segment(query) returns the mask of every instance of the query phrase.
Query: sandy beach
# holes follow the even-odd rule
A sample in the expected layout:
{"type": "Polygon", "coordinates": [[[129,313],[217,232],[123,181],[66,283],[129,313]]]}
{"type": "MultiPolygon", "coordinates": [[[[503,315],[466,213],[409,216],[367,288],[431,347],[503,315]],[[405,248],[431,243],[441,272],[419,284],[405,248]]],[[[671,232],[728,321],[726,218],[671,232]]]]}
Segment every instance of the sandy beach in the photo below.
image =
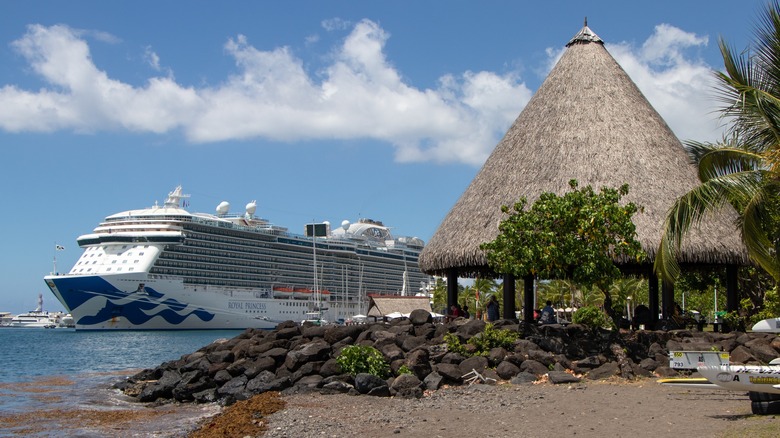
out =
{"type": "Polygon", "coordinates": [[[535,384],[517,385],[478,385],[448,388],[430,393],[418,400],[349,396],[298,395],[286,397],[287,407],[269,417],[267,437],[338,436],[402,436],[451,437],[455,436],[526,437],[570,436],[587,437],[620,436],[647,437],[657,436],[716,437],[780,437],[780,427],[773,416],[752,416],[748,394],[719,390],[693,390],[663,386],[654,379],[645,379],[628,383],[617,379],[612,381],[592,382],[570,385],[535,384]]]}

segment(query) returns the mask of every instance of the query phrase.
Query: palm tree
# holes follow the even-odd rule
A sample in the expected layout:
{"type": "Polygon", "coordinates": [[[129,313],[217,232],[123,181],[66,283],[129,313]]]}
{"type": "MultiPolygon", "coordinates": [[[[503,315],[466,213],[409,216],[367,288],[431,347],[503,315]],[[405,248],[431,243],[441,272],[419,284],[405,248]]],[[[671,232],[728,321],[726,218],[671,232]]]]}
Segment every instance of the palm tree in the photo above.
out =
{"type": "Polygon", "coordinates": [[[476,302],[475,311],[479,310],[481,312],[490,295],[497,292],[498,284],[495,279],[483,278],[478,277],[474,280],[473,287],[475,291],[475,296],[476,302]]]}
{"type": "Polygon", "coordinates": [[[738,227],[750,258],[770,274],[776,282],[780,280],[776,215],[780,188],[780,5],[776,0],[767,5],[755,30],[755,41],[750,51],[737,54],[721,39],[719,44],[725,65],[725,72],[716,73],[718,81],[717,93],[725,105],[721,110],[721,115],[733,122],[729,137],[718,143],[706,143],[690,142],[686,144],[691,159],[698,165],[700,185],[677,200],[670,210],[665,223],[665,231],[655,262],[655,269],[668,281],[673,282],[680,273],[676,255],[684,235],[707,215],[728,203],[735,207],[739,215],[738,227]]]}

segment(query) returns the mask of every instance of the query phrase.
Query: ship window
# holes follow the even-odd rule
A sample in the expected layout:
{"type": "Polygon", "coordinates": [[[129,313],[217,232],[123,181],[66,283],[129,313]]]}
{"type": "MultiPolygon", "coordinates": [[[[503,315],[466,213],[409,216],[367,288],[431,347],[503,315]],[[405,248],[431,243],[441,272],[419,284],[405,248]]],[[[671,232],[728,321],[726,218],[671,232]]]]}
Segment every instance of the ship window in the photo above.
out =
{"type": "Polygon", "coordinates": [[[112,260],[112,264],[116,264],[117,260],[112,260]]]}
{"type": "Polygon", "coordinates": [[[122,263],[125,264],[127,263],[127,260],[123,260],[122,263]]]}
{"type": "Polygon", "coordinates": [[[112,268],[110,267],[109,267],[105,270],[108,272],[110,272],[112,268]]]}
{"type": "Polygon", "coordinates": [[[122,269],[120,266],[118,269],[117,267],[117,270],[118,272],[123,270],[122,269]]]}
{"type": "Polygon", "coordinates": [[[140,252],[139,255],[142,256],[144,255],[144,252],[140,252]]]}
{"type": "Polygon", "coordinates": [[[132,267],[131,267],[127,270],[132,271],[135,269],[132,267]]]}
{"type": "Polygon", "coordinates": [[[139,260],[134,260],[134,263],[139,263],[139,260]]]}

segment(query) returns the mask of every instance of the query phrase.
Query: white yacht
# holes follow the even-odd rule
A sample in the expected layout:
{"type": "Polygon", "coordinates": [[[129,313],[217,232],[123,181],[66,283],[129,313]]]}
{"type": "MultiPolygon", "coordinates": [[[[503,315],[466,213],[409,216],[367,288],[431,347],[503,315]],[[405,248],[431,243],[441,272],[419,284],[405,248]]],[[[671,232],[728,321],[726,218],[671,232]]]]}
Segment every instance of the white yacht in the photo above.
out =
{"type": "Polygon", "coordinates": [[[42,294],[39,294],[38,301],[38,305],[36,309],[32,311],[14,316],[7,325],[10,327],[33,328],[53,328],[59,325],[62,314],[59,312],[55,312],[51,313],[43,310],[43,301],[42,294]]]}
{"type": "Polygon", "coordinates": [[[68,273],[45,276],[45,283],[73,317],[76,330],[146,329],[215,329],[274,328],[279,321],[310,319],[311,312],[317,312],[320,320],[341,321],[366,312],[369,294],[405,295],[412,285],[426,285],[432,279],[418,269],[418,256],[425,242],[415,237],[393,237],[388,227],[378,221],[363,219],[355,223],[344,221],[334,230],[328,222],[303,225],[301,234],[296,234],[256,216],[256,201],[250,202],[241,214],[230,214],[230,203],[220,202],[214,214],[188,212],[187,198],[180,186],[169,194],[163,205],[121,212],[108,217],[91,232],[76,239],[84,252],[68,273]]]}

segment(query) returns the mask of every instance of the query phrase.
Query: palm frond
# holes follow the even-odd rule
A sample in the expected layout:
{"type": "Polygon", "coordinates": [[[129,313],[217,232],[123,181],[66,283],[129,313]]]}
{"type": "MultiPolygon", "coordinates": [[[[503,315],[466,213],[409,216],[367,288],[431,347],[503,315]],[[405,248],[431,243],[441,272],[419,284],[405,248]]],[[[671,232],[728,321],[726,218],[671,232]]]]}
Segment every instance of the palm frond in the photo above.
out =
{"type": "Polygon", "coordinates": [[[772,242],[767,233],[766,225],[772,220],[771,216],[767,208],[770,198],[777,196],[777,184],[768,184],[762,186],[756,191],[755,195],[745,206],[742,217],[742,237],[748,249],[749,256],[773,277],[776,281],[780,281],[780,264],[772,242]]]}

